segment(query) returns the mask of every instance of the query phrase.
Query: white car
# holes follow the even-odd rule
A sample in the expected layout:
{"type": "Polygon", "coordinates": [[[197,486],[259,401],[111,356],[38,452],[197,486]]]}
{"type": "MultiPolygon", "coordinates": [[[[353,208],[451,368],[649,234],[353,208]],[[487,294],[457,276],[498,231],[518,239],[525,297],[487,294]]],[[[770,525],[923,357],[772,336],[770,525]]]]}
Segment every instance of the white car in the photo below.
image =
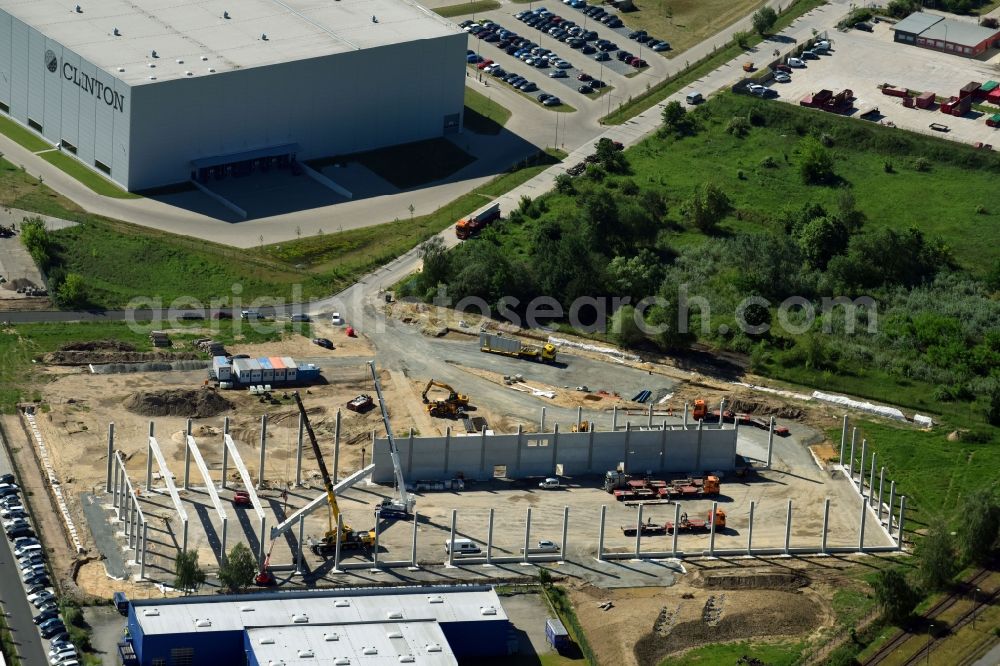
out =
{"type": "Polygon", "coordinates": [[[775,72],[774,80],[779,83],[786,83],[791,82],[791,76],[784,72],[775,72]]]}
{"type": "MultiPolygon", "coordinates": [[[[558,544],[550,540],[539,540],[535,546],[530,548],[528,553],[555,553],[560,551],[560,548],[558,544]]],[[[520,550],[523,552],[523,548],[520,550]]]]}
{"type": "Polygon", "coordinates": [[[560,481],[556,478],[547,478],[538,484],[538,488],[549,489],[556,489],[561,487],[560,481]]]}
{"type": "Polygon", "coordinates": [[[339,312],[333,312],[331,318],[331,324],[338,326],[344,324],[344,320],[339,312]]]}
{"type": "Polygon", "coordinates": [[[765,87],[759,84],[754,84],[752,83],[747,86],[748,93],[753,94],[760,95],[765,88],[765,87]]]}
{"type": "Polygon", "coordinates": [[[27,597],[28,601],[37,608],[49,601],[55,600],[55,594],[49,589],[47,588],[37,593],[27,597]]]}
{"type": "Polygon", "coordinates": [[[798,58],[789,58],[787,62],[788,65],[793,68],[805,68],[806,66],[805,62],[798,58]]]}

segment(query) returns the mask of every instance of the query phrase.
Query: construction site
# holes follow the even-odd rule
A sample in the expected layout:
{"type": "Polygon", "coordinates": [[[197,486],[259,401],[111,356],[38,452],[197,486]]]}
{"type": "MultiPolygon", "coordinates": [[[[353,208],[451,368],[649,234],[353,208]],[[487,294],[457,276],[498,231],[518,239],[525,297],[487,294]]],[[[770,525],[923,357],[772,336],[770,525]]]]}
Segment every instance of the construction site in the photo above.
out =
{"type": "MultiPolygon", "coordinates": [[[[57,496],[52,514],[40,517],[41,528],[55,548],[53,567],[82,596],[106,597],[121,589],[136,598],[173,594],[174,562],[179,551],[196,550],[211,584],[229,549],[245,543],[258,561],[258,585],[289,587],[372,584],[403,580],[522,580],[540,566],[577,583],[574,595],[595,595],[594,589],[654,587],[663,595],[683,589],[684,571],[734,557],[847,556],[863,552],[893,553],[901,548],[906,501],[839,410],[832,405],[803,408],[791,400],[666,366],[609,358],[604,351],[501,335],[488,339],[467,334],[427,335],[416,322],[404,325],[418,341],[447,359],[431,378],[412,365],[408,372],[382,370],[372,358],[372,341],[338,334],[336,352],[320,353],[292,334],[281,342],[229,349],[252,356],[295,354],[323,367],[324,380],[310,386],[220,391],[203,368],[94,374],[88,365],[48,365],[39,400],[4,418],[7,434],[24,433],[15,455],[28,487],[57,496]],[[819,432],[835,423],[842,426],[843,441],[828,442],[819,432]],[[853,469],[828,464],[843,443],[853,469]],[[32,479],[31,467],[47,471],[32,479]]],[[[114,362],[113,344],[93,350],[105,364],[114,362]]],[[[822,625],[821,606],[803,622],[822,625]]]]}

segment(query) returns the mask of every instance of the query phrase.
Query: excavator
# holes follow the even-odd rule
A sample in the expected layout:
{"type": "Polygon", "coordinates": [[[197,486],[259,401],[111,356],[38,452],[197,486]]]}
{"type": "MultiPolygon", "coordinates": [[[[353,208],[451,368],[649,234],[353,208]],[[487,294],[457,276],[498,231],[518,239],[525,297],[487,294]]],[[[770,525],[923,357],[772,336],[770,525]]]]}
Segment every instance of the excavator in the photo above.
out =
{"type": "Polygon", "coordinates": [[[457,393],[454,388],[445,383],[430,379],[421,395],[427,411],[431,416],[441,418],[458,418],[464,415],[470,399],[467,395],[457,393]],[[449,392],[447,399],[431,401],[428,397],[431,387],[438,387],[449,392]]]}
{"type": "MultiPolygon", "coordinates": [[[[412,518],[415,500],[407,491],[399,456],[376,368],[373,361],[369,361],[369,366],[379,403],[390,451],[390,455],[393,465],[398,497],[394,498],[385,498],[375,510],[375,515],[377,520],[407,519],[412,518]]],[[[426,394],[431,385],[430,382],[424,393],[426,402],[426,394]]],[[[467,396],[458,396],[464,399],[466,405],[468,401],[467,396]]],[[[452,390],[452,395],[456,395],[452,390]]],[[[443,385],[450,390],[451,388],[443,385]]]]}
{"type": "MultiPolygon", "coordinates": [[[[333,484],[319,445],[298,391],[293,395],[305,428],[322,477],[329,507],[329,520],[328,529],[321,541],[313,544],[311,548],[314,554],[321,556],[329,556],[335,552],[338,538],[338,525],[341,514],[333,488],[333,484]]],[[[367,530],[355,531],[345,523],[341,526],[339,535],[341,549],[368,549],[374,545],[375,537],[375,530],[367,530]]]]}

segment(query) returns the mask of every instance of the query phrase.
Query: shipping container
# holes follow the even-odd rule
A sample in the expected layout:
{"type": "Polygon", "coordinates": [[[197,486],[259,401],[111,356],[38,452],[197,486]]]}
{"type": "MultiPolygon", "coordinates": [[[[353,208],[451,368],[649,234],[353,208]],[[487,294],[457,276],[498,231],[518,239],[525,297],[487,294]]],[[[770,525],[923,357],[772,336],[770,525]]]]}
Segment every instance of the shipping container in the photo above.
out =
{"type": "Polygon", "coordinates": [[[545,630],[546,638],[549,643],[557,652],[569,647],[571,644],[569,634],[560,620],[551,618],[546,620],[545,630]]]}
{"type": "Polygon", "coordinates": [[[273,369],[267,357],[262,357],[257,359],[258,362],[261,368],[261,381],[268,383],[274,381],[274,376],[273,369]]]}
{"type": "Polygon", "coordinates": [[[282,357],[281,359],[286,371],[286,382],[294,382],[298,381],[297,370],[297,363],[290,357],[282,357]]]}
{"type": "Polygon", "coordinates": [[[276,357],[269,357],[268,359],[273,371],[273,380],[277,383],[282,383],[286,381],[286,369],[280,358],[276,357]]]}
{"type": "Polygon", "coordinates": [[[982,84],[979,82],[970,82],[963,86],[960,91],[958,97],[961,98],[971,95],[975,96],[979,90],[982,84]]]}
{"type": "Polygon", "coordinates": [[[992,104],[1000,105],[1000,87],[990,92],[987,96],[986,101],[992,104]]]}
{"type": "Polygon", "coordinates": [[[916,107],[923,109],[928,109],[932,107],[935,101],[936,97],[935,93],[931,92],[924,92],[916,98],[916,107]]]}

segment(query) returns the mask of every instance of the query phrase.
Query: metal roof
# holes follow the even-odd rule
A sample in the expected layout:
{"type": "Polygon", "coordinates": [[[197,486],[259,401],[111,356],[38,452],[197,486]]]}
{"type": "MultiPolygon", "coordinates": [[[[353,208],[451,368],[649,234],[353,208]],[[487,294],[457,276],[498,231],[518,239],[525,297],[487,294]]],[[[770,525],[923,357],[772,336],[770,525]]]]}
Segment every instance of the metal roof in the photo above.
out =
{"type": "Polygon", "coordinates": [[[406,663],[433,666],[450,666],[458,663],[439,625],[431,621],[416,622],[378,623],[327,626],[301,626],[247,629],[247,638],[257,663],[289,666],[325,664],[364,664],[373,666],[406,663]]]}
{"type": "Polygon", "coordinates": [[[494,589],[488,586],[426,586],[409,588],[343,589],[313,592],[267,593],[248,595],[185,597],[168,599],[131,601],[136,617],[146,635],[189,633],[242,630],[246,627],[270,627],[419,621],[463,622],[508,620],[494,589]]]}
{"type": "Polygon", "coordinates": [[[460,32],[456,25],[409,0],[175,0],[0,0],[0,8],[129,85],[149,84],[151,75],[160,81],[231,71],[456,34],[460,32]]]}
{"type": "Polygon", "coordinates": [[[996,29],[985,28],[974,23],[949,18],[945,18],[918,35],[926,39],[933,39],[969,47],[974,47],[986,40],[996,37],[1000,32],[996,29]]]}
{"type": "Polygon", "coordinates": [[[920,12],[914,12],[894,25],[891,29],[897,32],[902,32],[914,34],[919,34],[936,23],[942,21],[943,17],[938,15],[920,12]]]}

